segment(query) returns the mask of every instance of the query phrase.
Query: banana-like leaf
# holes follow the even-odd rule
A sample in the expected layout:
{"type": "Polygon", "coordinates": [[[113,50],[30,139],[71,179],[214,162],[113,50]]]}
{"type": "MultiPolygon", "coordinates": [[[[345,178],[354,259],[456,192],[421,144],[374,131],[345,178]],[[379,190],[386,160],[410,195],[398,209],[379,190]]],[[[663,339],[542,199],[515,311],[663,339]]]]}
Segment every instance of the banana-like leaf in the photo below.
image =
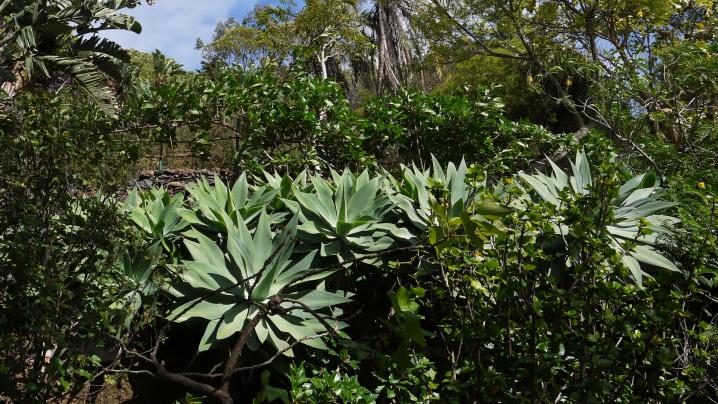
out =
{"type": "Polygon", "coordinates": [[[108,29],[130,30],[137,33],[141,32],[141,26],[133,17],[119,13],[120,9],[130,6],[126,1],[103,2],[95,1],[42,1],[36,0],[18,1],[8,0],[1,3],[3,15],[13,18],[5,18],[2,26],[3,48],[3,64],[12,66],[21,61],[27,77],[31,80],[41,76],[48,77],[54,73],[67,74],[96,101],[103,112],[112,117],[116,116],[117,105],[114,92],[109,83],[110,78],[119,79],[122,68],[128,60],[127,54],[116,44],[97,34],[108,29]]]}
{"type": "Polygon", "coordinates": [[[55,70],[63,71],[70,75],[80,87],[81,87],[95,100],[102,110],[107,115],[113,117],[117,116],[116,98],[114,92],[107,85],[108,77],[94,64],[90,61],[73,57],[51,55],[37,56],[37,60],[45,64],[54,66],[55,70]]]}

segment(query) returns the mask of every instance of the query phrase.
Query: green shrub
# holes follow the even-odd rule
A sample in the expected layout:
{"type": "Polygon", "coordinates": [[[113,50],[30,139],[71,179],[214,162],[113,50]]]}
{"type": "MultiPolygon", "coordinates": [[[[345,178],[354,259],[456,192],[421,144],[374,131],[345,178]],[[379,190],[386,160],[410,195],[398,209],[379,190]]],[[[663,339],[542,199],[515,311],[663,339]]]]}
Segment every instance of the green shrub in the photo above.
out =
{"type": "MultiPolygon", "coordinates": [[[[318,372],[314,379],[291,372],[292,396],[325,401],[328,389],[374,392],[388,401],[460,400],[479,397],[487,401],[545,399],[558,396],[570,401],[677,399],[706,374],[700,364],[713,359],[714,329],[707,322],[698,336],[674,325],[682,319],[677,305],[685,296],[684,272],[657,250],[678,219],[655,214],[677,205],[662,200],[655,175],[638,175],[619,187],[616,166],[606,161],[592,170],[583,151],[572,165],[572,177],[554,165],[553,176],[520,174],[539,201],[510,178],[497,185],[487,184],[478,167],[450,164],[443,170],[435,158],[432,171],[404,167],[402,177],[332,173],[333,180],[301,175],[296,179],[266,174],[266,181],[250,187],[244,175],[231,189],[217,179],[214,188],[203,182],[189,192],[194,197],[165,217],[183,217],[190,227],[170,235],[146,232],[149,244],[174,239],[165,272],[170,280],[163,289],[173,297],[165,307],[171,321],[200,317],[204,331],[200,350],[249,335],[248,345],[281,370],[291,363],[285,354],[337,363],[332,353],[343,347],[362,364],[345,373],[318,372]],[[704,341],[700,353],[695,351],[690,374],[674,372],[681,341],[687,335],[704,341]],[[314,386],[309,397],[296,392],[297,379],[314,386]],[[297,350],[310,339],[317,351],[297,350]]],[[[132,216],[142,228],[147,215],[132,216]]],[[[153,202],[146,202],[134,208],[152,210],[153,202]]],[[[242,363],[234,373],[255,367],[242,363]]]]}
{"type": "Polygon", "coordinates": [[[4,110],[0,116],[0,328],[0,388],[4,399],[20,402],[40,401],[79,389],[98,367],[100,358],[113,352],[106,335],[119,331],[127,315],[125,309],[114,305],[118,288],[125,283],[124,273],[114,265],[117,247],[129,242],[129,227],[110,196],[122,181],[129,165],[127,150],[111,141],[107,132],[100,135],[108,118],[94,105],[86,102],[78,105],[72,102],[84,96],[72,93],[55,96],[43,95],[23,96],[16,100],[17,110],[4,110]]]}

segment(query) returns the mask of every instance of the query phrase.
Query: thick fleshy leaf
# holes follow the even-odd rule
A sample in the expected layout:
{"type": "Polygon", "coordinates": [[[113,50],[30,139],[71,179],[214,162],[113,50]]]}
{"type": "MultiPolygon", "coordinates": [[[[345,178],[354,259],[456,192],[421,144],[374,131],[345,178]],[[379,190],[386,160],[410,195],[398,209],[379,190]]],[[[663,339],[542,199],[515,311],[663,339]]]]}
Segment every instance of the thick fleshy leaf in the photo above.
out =
{"type": "Polygon", "coordinates": [[[534,177],[520,172],[519,176],[527,182],[531,187],[542,199],[551,203],[556,206],[559,206],[560,204],[559,200],[551,193],[547,186],[534,177]]]}
{"type": "MultiPolygon", "coordinates": [[[[306,326],[300,318],[293,316],[278,316],[271,316],[270,319],[277,329],[292,336],[296,340],[301,340],[304,338],[317,336],[317,333],[310,327],[306,326]]],[[[319,338],[314,338],[310,339],[306,339],[301,342],[304,344],[319,349],[327,349],[326,345],[319,338]]]]}
{"type": "Polygon", "coordinates": [[[269,292],[271,287],[275,280],[276,275],[278,270],[278,266],[277,262],[272,263],[274,264],[269,264],[262,270],[262,274],[258,282],[252,291],[252,296],[254,300],[259,301],[263,301],[270,297],[269,292]]]}
{"type": "Polygon", "coordinates": [[[205,262],[193,261],[183,261],[182,263],[188,270],[183,272],[181,276],[191,273],[201,277],[202,281],[206,283],[208,287],[217,289],[230,287],[238,281],[231,273],[229,273],[224,265],[220,266],[216,266],[205,262]]]}
{"type": "Polygon", "coordinates": [[[556,182],[557,188],[563,188],[568,185],[568,177],[560,167],[559,167],[550,159],[548,159],[553,171],[553,176],[556,182]]]}
{"type": "Polygon", "coordinates": [[[336,213],[333,208],[333,206],[329,207],[322,203],[317,196],[311,194],[300,192],[295,192],[295,197],[303,209],[307,210],[316,214],[328,224],[333,225],[337,220],[336,213]]]}
{"type": "Polygon", "coordinates": [[[202,318],[210,320],[221,318],[225,312],[235,305],[231,303],[216,303],[205,300],[197,302],[197,298],[180,306],[173,310],[167,317],[169,320],[177,322],[182,322],[192,318],[202,318]]]}
{"type": "Polygon", "coordinates": [[[263,209],[253,238],[254,256],[253,264],[255,272],[267,265],[272,252],[272,232],[270,226],[269,217],[263,209]]]}
{"type": "Polygon", "coordinates": [[[217,266],[224,266],[224,255],[221,249],[210,239],[201,233],[196,233],[198,243],[186,239],[184,243],[191,255],[194,261],[202,262],[217,266]]]}
{"type": "Polygon", "coordinates": [[[645,175],[644,173],[633,178],[622,185],[619,190],[619,196],[623,197],[634,190],[641,185],[643,179],[645,175]]]}
{"type": "Polygon", "coordinates": [[[661,255],[653,249],[647,246],[640,245],[635,248],[635,250],[629,254],[634,258],[639,261],[647,264],[656,266],[673,271],[679,271],[679,269],[670,261],[661,255]]]}
{"type": "MultiPolygon", "coordinates": [[[[330,224],[337,220],[334,200],[333,195],[334,192],[326,181],[318,177],[313,177],[312,182],[316,195],[316,211],[322,215],[330,224]]],[[[298,201],[302,204],[306,206],[302,201],[298,201]]],[[[311,195],[309,194],[301,193],[304,195],[311,195]]],[[[296,191],[294,196],[297,196],[296,191]]]]}
{"type": "Polygon", "coordinates": [[[238,332],[242,332],[247,319],[250,314],[251,308],[248,304],[236,304],[224,313],[217,329],[216,338],[219,340],[227,338],[238,332]]]}
{"type": "Polygon", "coordinates": [[[261,344],[265,342],[268,335],[268,330],[269,326],[265,319],[261,319],[263,320],[260,320],[256,327],[254,331],[255,335],[261,344]]]}
{"type": "MultiPolygon", "coordinates": [[[[468,192],[467,184],[465,183],[466,169],[467,171],[465,160],[464,162],[463,158],[458,168],[454,169],[453,163],[449,165],[453,172],[451,177],[450,192],[451,190],[450,200],[450,204],[454,206],[460,203],[463,205],[467,202],[468,192]]],[[[458,214],[454,214],[456,217],[458,214]]]]}
{"type": "Polygon", "coordinates": [[[574,190],[578,193],[584,194],[588,192],[588,186],[592,185],[592,178],[588,160],[583,150],[577,152],[576,162],[571,162],[571,165],[574,175],[571,179],[574,190]]]}
{"type": "Polygon", "coordinates": [[[623,255],[622,260],[623,264],[630,270],[633,278],[638,286],[642,286],[643,277],[645,273],[641,270],[640,265],[638,261],[632,257],[627,255],[623,255]]]}
{"type": "Polygon", "coordinates": [[[205,290],[215,290],[221,287],[216,280],[204,272],[192,271],[193,270],[183,271],[182,266],[172,265],[167,266],[172,270],[180,273],[179,278],[193,288],[205,290]]]}
{"type": "Polygon", "coordinates": [[[205,351],[211,348],[212,345],[217,341],[215,335],[216,330],[220,319],[216,319],[209,322],[201,339],[198,347],[198,351],[201,352],[205,351]]]}
{"type": "Polygon", "coordinates": [[[301,259],[280,274],[277,278],[277,283],[282,285],[287,284],[292,282],[294,278],[301,276],[307,271],[309,270],[317,252],[315,250],[306,255],[301,259]]]}
{"type": "Polygon", "coordinates": [[[246,174],[242,173],[232,188],[231,191],[232,198],[236,208],[242,207],[246,204],[249,193],[249,189],[247,181],[246,174]]]}
{"type": "Polygon", "coordinates": [[[363,186],[357,190],[348,205],[348,214],[347,219],[349,222],[356,220],[376,196],[377,188],[377,180],[373,180],[368,182],[363,186]]]}
{"type": "Polygon", "coordinates": [[[267,328],[269,340],[275,347],[279,351],[284,351],[282,355],[289,357],[294,357],[294,352],[290,349],[290,344],[286,341],[278,336],[271,326],[267,328]]]}
{"type": "Polygon", "coordinates": [[[440,163],[438,161],[433,154],[431,156],[433,173],[434,177],[444,182],[446,181],[446,177],[440,163]]]}
{"type": "Polygon", "coordinates": [[[308,292],[302,292],[288,295],[288,296],[300,301],[305,304],[311,309],[315,310],[330,306],[352,302],[347,293],[338,292],[334,293],[321,290],[312,290],[308,292]]]}
{"type": "Polygon", "coordinates": [[[647,198],[656,190],[653,188],[646,188],[642,189],[639,189],[632,192],[625,200],[622,205],[627,206],[637,206],[643,203],[647,203],[647,198]]]}

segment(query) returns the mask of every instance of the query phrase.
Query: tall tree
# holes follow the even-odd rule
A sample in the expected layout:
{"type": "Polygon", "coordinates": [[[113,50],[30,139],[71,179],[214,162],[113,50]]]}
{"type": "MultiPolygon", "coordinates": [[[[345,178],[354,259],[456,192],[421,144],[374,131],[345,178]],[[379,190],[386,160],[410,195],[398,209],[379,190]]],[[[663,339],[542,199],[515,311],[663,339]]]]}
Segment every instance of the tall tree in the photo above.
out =
{"type": "Polygon", "coordinates": [[[8,0],[0,4],[0,78],[4,92],[11,97],[20,89],[36,79],[49,77],[58,73],[67,75],[92,96],[107,114],[115,115],[116,102],[114,92],[107,83],[107,77],[119,78],[121,74],[121,65],[129,60],[128,54],[117,44],[100,36],[103,31],[111,29],[128,30],[139,33],[141,28],[138,22],[132,17],[119,13],[121,9],[136,6],[140,0],[70,0],[66,1],[48,0],[8,0]]]}
{"type": "Polygon", "coordinates": [[[409,80],[409,66],[412,60],[412,50],[410,44],[408,31],[409,17],[408,3],[404,0],[375,0],[373,7],[368,17],[369,25],[375,45],[376,89],[379,94],[385,91],[394,92],[409,80]]]}
{"type": "Polygon", "coordinates": [[[281,63],[286,62],[291,55],[292,51],[299,43],[295,35],[292,23],[294,17],[289,8],[285,6],[262,5],[264,6],[257,6],[246,17],[239,21],[232,17],[217,24],[212,41],[205,44],[198,38],[196,47],[203,51],[205,63],[226,65],[237,64],[245,67],[259,62],[264,59],[269,58],[281,63]]]}
{"type": "Polygon", "coordinates": [[[318,63],[321,77],[328,78],[328,71],[327,64],[331,60],[338,64],[346,64],[351,56],[361,54],[367,49],[368,44],[365,37],[361,33],[361,21],[359,9],[359,3],[355,0],[334,1],[330,0],[307,0],[303,9],[297,14],[295,22],[297,31],[304,40],[305,51],[310,53],[318,63]]]}
{"type": "Polygon", "coordinates": [[[561,1],[537,3],[532,0],[511,0],[506,2],[491,0],[465,0],[453,1],[431,0],[426,2],[424,10],[426,31],[436,43],[435,48],[443,47],[467,55],[478,54],[501,58],[520,60],[530,63],[541,77],[545,79],[551,89],[551,93],[570,113],[576,128],[585,127],[585,119],[575,106],[575,101],[568,96],[566,87],[550,64],[556,48],[567,50],[561,38],[547,36],[553,24],[554,11],[561,1]]]}
{"type": "MultiPolygon", "coordinates": [[[[498,1],[494,0],[428,0],[424,2],[421,21],[424,33],[431,37],[433,50],[467,58],[477,55],[522,61],[530,66],[526,87],[537,89],[564,107],[571,115],[574,130],[593,124],[606,129],[619,139],[638,149],[637,143],[630,139],[638,127],[626,127],[627,121],[638,125],[647,123],[653,133],[662,137],[680,149],[685,147],[692,125],[686,125],[686,120],[676,115],[676,111],[697,111],[709,104],[712,96],[706,94],[691,101],[682,97],[685,91],[678,86],[671,72],[680,66],[712,58],[711,44],[715,44],[716,25],[715,20],[716,2],[709,0],[671,2],[659,0],[553,0],[549,1],[521,0],[498,1]],[[578,78],[588,84],[587,91],[576,94],[574,83],[578,78]],[[693,47],[690,58],[677,48],[693,47]],[[624,119],[632,116],[641,116],[640,120],[624,119]]],[[[704,63],[702,73],[707,74],[708,65],[704,63]]]]}
{"type": "Polygon", "coordinates": [[[327,0],[308,0],[300,10],[295,10],[292,2],[284,1],[278,6],[269,5],[256,7],[249,15],[240,22],[230,19],[217,25],[214,38],[209,44],[197,43],[204,52],[206,61],[247,66],[268,58],[284,65],[300,62],[306,63],[310,66],[317,66],[317,75],[327,79],[330,75],[330,64],[335,67],[334,75],[338,75],[338,67],[347,64],[352,56],[365,52],[369,44],[361,32],[361,21],[358,2],[351,0],[335,1],[327,0]]]}

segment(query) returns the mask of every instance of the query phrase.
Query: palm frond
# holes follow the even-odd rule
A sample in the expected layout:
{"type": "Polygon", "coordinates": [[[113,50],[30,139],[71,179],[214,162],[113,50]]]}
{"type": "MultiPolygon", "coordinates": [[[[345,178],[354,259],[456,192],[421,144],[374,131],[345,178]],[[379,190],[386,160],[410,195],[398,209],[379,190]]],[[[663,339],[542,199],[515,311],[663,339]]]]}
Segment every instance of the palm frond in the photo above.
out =
{"type": "Polygon", "coordinates": [[[95,100],[104,113],[111,117],[115,117],[117,113],[116,108],[116,98],[114,94],[107,84],[108,77],[95,65],[89,61],[76,58],[51,55],[45,55],[37,58],[59,70],[67,72],[75,81],[82,88],[95,100]]]}

